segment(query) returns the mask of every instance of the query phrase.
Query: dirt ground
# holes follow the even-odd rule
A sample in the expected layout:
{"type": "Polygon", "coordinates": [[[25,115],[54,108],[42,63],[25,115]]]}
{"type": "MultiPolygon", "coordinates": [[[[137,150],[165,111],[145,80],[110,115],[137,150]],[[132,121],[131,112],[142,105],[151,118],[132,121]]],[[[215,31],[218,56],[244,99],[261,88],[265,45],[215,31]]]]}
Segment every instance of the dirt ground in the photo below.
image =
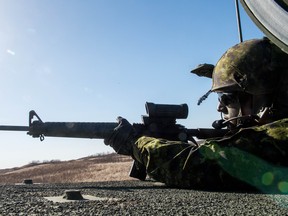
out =
{"type": "Polygon", "coordinates": [[[17,168],[2,170],[0,170],[0,183],[4,184],[17,183],[23,182],[24,179],[32,179],[34,183],[68,183],[87,182],[110,181],[117,181],[134,180],[129,175],[130,168],[133,162],[131,158],[114,154],[111,154],[92,157],[94,156],[68,161],[54,161],[42,163],[30,164],[17,168]]]}

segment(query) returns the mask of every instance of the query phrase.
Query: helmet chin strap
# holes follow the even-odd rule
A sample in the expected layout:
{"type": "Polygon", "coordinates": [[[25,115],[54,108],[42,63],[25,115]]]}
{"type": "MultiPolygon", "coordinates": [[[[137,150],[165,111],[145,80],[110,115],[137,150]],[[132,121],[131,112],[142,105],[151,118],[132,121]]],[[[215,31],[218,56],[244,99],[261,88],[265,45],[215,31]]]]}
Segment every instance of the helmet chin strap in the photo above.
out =
{"type": "Polygon", "coordinates": [[[224,121],[223,124],[227,124],[232,121],[234,120],[238,120],[238,122],[236,126],[237,129],[240,125],[240,128],[245,127],[253,126],[258,124],[259,122],[259,117],[256,115],[244,115],[246,116],[241,116],[233,117],[229,119],[224,121]]]}
{"type": "Polygon", "coordinates": [[[276,120],[275,117],[273,110],[273,106],[269,107],[264,107],[260,113],[259,114],[259,124],[261,125],[269,123],[275,120],[276,120]]]}
{"type": "Polygon", "coordinates": [[[259,116],[255,115],[246,115],[244,116],[238,116],[230,118],[226,120],[223,119],[214,121],[212,125],[214,129],[221,129],[225,127],[228,127],[228,129],[235,130],[245,127],[249,127],[257,125],[259,125],[259,116]],[[238,120],[238,121],[237,125],[231,123],[232,121],[236,121],[234,120],[238,120]]]}

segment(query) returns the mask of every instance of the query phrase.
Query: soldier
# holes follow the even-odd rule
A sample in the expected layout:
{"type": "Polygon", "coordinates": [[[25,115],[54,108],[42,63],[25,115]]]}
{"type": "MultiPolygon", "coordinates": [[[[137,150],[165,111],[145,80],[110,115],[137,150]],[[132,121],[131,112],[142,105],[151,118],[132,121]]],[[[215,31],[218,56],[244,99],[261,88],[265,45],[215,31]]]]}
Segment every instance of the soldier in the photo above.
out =
{"type": "Polygon", "coordinates": [[[219,104],[217,109],[223,116],[222,125],[230,128],[233,133],[220,139],[209,139],[198,145],[177,141],[171,141],[150,137],[137,135],[128,121],[122,117],[118,117],[119,124],[110,137],[104,140],[106,144],[111,146],[117,153],[131,156],[146,167],[148,175],[154,179],[172,187],[202,189],[231,189],[235,190],[255,188],[264,192],[288,193],[288,187],[288,104],[288,55],[281,50],[266,38],[245,41],[227,50],[217,63],[213,71],[211,91],[219,94],[219,104]]]}

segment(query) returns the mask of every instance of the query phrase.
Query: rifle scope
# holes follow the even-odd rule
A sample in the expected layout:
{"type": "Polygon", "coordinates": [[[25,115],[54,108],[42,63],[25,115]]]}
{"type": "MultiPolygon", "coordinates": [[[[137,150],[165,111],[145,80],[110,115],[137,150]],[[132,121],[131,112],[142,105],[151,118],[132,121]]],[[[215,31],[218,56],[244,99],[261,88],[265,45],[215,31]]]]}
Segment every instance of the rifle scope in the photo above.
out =
{"type": "Polygon", "coordinates": [[[151,117],[162,117],[169,118],[182,119],[186,119],[188,115],[188,105],[186,104],[174,105],[160,104],[156,104],[148,102],[146,102],[145,106],[147,114],[151,117]]]}

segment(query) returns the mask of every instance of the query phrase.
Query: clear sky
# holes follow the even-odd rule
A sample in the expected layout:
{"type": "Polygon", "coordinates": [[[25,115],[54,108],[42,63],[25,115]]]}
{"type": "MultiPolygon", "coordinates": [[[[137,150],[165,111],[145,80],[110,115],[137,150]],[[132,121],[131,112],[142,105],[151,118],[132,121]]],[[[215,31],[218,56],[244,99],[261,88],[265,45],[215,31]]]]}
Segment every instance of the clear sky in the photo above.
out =
{"type": "MultiPolygon", "coordinates": [[[[234,0],[144,0],[24,0],[0,0],[0,98],[1,102],[0,113],[0,125],[28,125],[28,112],[33,109],[45,121],[115,122],[116,117],[120,115],[127,118],[131,123],[141,123],[141,115],[145,114],[145,102],[176,104],[187,103],[189,107],[189,117],[178,122],[189,128],[210,127],[212,122],[220,117],[216,110],[217,102],[217,95],[212,95],[198,107],[197,100],[211,88],[211,79],[191,75],[190,71],[200,63],[215,63],[228,48],[239,42],[234,0]]],[[[59,138],[47,138],[42,142],[38,139],[30,137],[23,132],[2,132],[0,134],[0,169],[24,165],[30,162],[56,159],[67,160],[105,152],[113,152],[112,148],[105,146],[102,140],[59,138]]],[[[243,33],[243,39],[261,38],[263,35],[248,17],[239,3],[240,8],[243,33]]]]}

